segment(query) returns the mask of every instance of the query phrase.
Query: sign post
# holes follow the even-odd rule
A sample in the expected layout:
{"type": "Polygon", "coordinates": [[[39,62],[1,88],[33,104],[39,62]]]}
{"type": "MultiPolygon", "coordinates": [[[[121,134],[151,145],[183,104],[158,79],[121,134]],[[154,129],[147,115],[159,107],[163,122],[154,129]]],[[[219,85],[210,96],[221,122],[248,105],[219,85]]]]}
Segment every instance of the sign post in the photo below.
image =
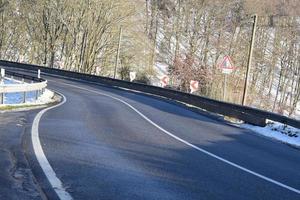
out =
{"type": "Polygon", "coordinates": [[[229,56],[225,56],[219,66],[219,67],[222,71],[222,72],[224,75],[223,93],[223,101],[226,101],[226,96],[227,80],[227,75],[232,73],[235,69],[236,67],[234,66],[232,61],[230,57],[229,56]]]}
{"type": "Polygon", "coordinates": [[[227,74],[224,74],[224,79],[223,92],[223,101],[226,101],[226,96],[227,90],[226,92],[227,84],[227,74]]]}
{"type": "Polygon", "coordinates": [[[199,82],[194,80],[191,80],[190,83],[190,93],[193,93],[197,91],[199,87],[199,82]]]}

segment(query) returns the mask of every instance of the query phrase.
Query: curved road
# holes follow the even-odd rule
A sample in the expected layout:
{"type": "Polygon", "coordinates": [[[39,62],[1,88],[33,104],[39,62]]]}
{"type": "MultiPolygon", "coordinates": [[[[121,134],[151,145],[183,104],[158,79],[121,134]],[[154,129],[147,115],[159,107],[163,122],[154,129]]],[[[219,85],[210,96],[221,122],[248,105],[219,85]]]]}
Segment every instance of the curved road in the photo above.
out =
{"type": "MultiPolygon", "coordinates": [[[[62,183],[66,193],[73,199],[219,199],[300,199],[300,151],[283,144],[258,136],[250,131],[231,126],[207,116],[201,115],[173,103],[144,95],[93,84],[69,80],[51,76],[44,76],[49,82],[49,88],[61,93],[67,98],[65,103],[44,113],[39,122],[39,139],[46,157],[57,177],[62,183]]],[[[31,128],[26,130],[25,143],[26,154],[35,177],[49,199],[59,199],[36,159],[31,140],[31,128]]]]}

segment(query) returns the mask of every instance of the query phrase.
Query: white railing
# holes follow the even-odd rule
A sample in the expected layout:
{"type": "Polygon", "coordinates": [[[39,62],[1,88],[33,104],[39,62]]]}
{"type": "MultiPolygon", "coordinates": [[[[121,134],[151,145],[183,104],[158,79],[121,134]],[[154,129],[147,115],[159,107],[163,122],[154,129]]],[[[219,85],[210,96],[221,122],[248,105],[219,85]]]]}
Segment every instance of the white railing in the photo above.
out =
{"type": "MultiPolygon", "coordinates": [[[[21,78],[21,83],[15,84],[4,84],[4,82],[0,80],[0,100],[0,104],[4,104],[4,95],[7,93],[22,93],[23,95],[23,99],[22,103],[26,103],[26,93],[29,92],[36,92],[36,99],[38,99],[39,95],[43,93],[44,90],[47,86],[47,80],[41,79],[40,76],[40,70],[38,73],[38,78],[13,72],[7,72],[6,74],[10,75],[12,80],[17,80],[12,77],[16,77],[21,78]],[[31,81],[31,83],[28,83],[24,82],[25,79],[31,81]]],[[[1,80],[1,75],[3,80],[4,77],[2,75],[4,75],[2,69],[0,78],[1,80]]]]}
{"type": "Polygon", "coordinates": [[[35,83],[27,83],[13,84],[9,84],[3,85],[5,84],[0,84],[0,93],[10,93],[27,92],[38,91],[43,89],[47,87],[47,81],[45,80],[46,81],[35,83]]]}

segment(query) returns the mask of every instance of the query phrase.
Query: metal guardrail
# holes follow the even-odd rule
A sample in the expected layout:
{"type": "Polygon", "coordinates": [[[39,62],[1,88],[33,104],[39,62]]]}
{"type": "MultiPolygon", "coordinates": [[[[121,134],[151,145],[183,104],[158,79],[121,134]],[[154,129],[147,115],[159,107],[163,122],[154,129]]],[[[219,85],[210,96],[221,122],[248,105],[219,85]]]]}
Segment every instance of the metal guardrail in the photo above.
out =
{"type": "Polygon", "coordinates": [[[295,119],[290,118],[282,115],[265,111],[258,109],[240,105],[220,101],[207,98],[169,89],[148,85],[119,80],[106,77],[102,77],[93,75],[85,74],[63,70],[51,68],[44,67],[35,65],[12,62],[8,61],[0,60],[0,65],[7,67],[17,68],[22,69],[33,71],[40,69],[45,73],[62,76],[68,78],[73,78],[82,80],[86,81],[95,82],[111,86],[120,87],[140,91],[146,93],[163,97],[189,104],[211,112],[235,118],[242,120],[248,123],[260,126],[266,126],[266,119],[268,119],[292,126],[300,129],[300,121],[295,119]]]}
{"type": "Polygon", "coordinates": [[[7,93],[22,93],[23,95],[23,101],[21,102],[25,103],[26,101],[26,93],[29,92],[36,91],[36,100],[39,96],[47,86],[47,80],[40,78],[35,77],[17,73],[9,71],[6,71],[6,75],[7,75],[11,76],[12,80],[14,77],[19,77],[17,78],[21,79],[22,83],[18,84],[12,84],[4,85],[0,84],[0,104],[3,104],[4,102],[4,95],[7,93]],[[28,80],[32,82],[30,83],[26,83],[23,81],[28,80]]]}
{"type": "Polygon", "coordinates": [[[39,82],[45,82],[46,80],[42,78],[35,77],[24,74],[16,73],[17,72],[8,71],[6,70],[5,74],[10,76],[17,77],[21,79],[30,80],[30,81],[39,82]]]}

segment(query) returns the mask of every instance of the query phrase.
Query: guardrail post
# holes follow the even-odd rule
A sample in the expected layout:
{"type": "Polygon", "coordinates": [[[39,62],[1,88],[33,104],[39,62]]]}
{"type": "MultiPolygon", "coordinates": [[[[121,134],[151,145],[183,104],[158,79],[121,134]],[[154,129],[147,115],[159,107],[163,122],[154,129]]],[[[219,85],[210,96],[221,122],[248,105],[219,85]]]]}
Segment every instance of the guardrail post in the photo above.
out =
{"type": "Polygon", "coordinates": [[[36,95],[35,99],[38,100],[39,94],[39,90],[36,90],[36,95]]]}
{"type": "Polygon", "coordinates": [[[4,93],[0,93],[0,104],[4,104],[4,93]]]}
{"type": "Polygon", "coordinates": [[[26,92],[24,92],[23,95],[23,101],[21,102],[26,103],[26,92]]]}

